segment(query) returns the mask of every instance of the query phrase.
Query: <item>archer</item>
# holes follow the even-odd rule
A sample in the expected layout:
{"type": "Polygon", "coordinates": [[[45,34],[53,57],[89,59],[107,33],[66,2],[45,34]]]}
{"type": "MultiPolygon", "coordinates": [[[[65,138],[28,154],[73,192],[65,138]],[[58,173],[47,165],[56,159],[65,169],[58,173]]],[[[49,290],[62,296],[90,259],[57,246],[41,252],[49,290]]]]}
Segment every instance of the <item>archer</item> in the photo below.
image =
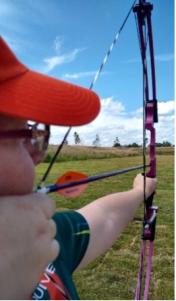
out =
{"type": "MultiPolygon", "coordinates": [[[[69,126],[76,126],[89,123],[99,114],[100,104],[98,96],[92,91],[57,80],[30,70],[18,60],[2,38],[0,38],[0,49],[1,53],[0,66],[0,97],[1,101],[0,110],[0,154],[1,158],[0,165],[1,176],[0,195],[6,197],[8,207],[8,199],[14,198],[17,209],[15,212],[16,222],[23,216],[23,224],[14,223],[13,227],[18,227],[18,234],[13,230],[10,238],[1,232],[0,241],[1,245],[16,244],[16,254],[13,260],[13,276],[18,271],[19,279],[12,279],[5,287],[3,279],[7,280],[9,276],[9,270],[3,269],[1,274],[3,278],[0,284],[0,297],[6,299],[23,299],[27,298],[38,299],[79,299],[72,277],[74,271],[85,266],[108,249],[119,236],[126,226],[132,219],[138,207],[143,201],[143,176],[139,175],[135,178],[133,186],[129,191],[111,194],[103,197],[76,211],[67,211],[53,214],[54,210],[53,200],[41,193],[33,193],[33,188],[35,177],[35,166],[42,158],[46,150],[50,134],[46,127],[42,130],[36,126],[28,125],[28,120],[50,124],[69,126]],[[42,251],[48,254],[42,264],[38,264],[35,257],[30,257],[29,253],[25,252],[25,247],[30,248],[33,255],[33,245],[28,245],[28,239],[34,236],[35,224],[38,230],[37,238],[41,243],[41,247],[46,246],[42,251]],[[33,225],[28,218],[28,211],[34,212],[33,225]],[[25,239],[21,234],[28,225],[28,229],[25,239]],[[26,286],[26,290],[21,288],[26,286]],[[28,269],[30,265],[30,274],[28,269]]],[[[145,194],[147,198],[156,190],[156,179],[146,178],[145,194]]],[[[9,260],[4,253],[1,262],[9,260]]],[[[12,213],[8,221],[14,218],[12,213]]]]}

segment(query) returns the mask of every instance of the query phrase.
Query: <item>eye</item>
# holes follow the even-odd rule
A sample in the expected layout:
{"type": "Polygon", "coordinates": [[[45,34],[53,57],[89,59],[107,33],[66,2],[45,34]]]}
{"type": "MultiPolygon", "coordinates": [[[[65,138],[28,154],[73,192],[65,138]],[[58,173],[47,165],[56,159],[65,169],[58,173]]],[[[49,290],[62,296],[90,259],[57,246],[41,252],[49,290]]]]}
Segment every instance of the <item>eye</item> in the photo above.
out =
{"type": "MultiPolygon", "coordinates": [[[[28,128],[35,131],[36,137],[31,139],[30,140],[30,145],[31,143],[32,147],[35,147],[35,151],[44,153],[47,149],[49,141],[50,131],[50,127],[47,125],[41,123],[37,123],[33,122],[29,121],[31,122],[28,122],[28,128]],[[43,135],[42,135],[38,133],[37,135],[37,131],[43,131],[43,135]]],[[[26,142],[29,143],[29,141],[26,142]]]]}

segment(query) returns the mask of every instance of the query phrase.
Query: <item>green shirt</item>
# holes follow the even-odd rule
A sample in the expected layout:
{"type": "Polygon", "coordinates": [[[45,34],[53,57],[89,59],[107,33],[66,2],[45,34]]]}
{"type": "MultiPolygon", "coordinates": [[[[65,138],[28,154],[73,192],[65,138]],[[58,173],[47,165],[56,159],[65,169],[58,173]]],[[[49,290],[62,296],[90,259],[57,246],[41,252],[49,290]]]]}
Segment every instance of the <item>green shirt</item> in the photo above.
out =
{"type": "Polygon", "coordinates": [[[57,227],[57,233],[56,238],[59,242],[60,246],[60,252],[58,257],[53,263],[49,264],[42,276],[40,282],[32,295],[32,299],[37,300],[50,300],[79,299],[75,286],[72,279],[72,274],[76,268],[79,264],[83,257],[87,248],[89,240],[89,228],[87,223],[83,216],[77,212],[73,211],[65,211],[67,212],[56,213],[53,218],[55,220],[57,227]]]}

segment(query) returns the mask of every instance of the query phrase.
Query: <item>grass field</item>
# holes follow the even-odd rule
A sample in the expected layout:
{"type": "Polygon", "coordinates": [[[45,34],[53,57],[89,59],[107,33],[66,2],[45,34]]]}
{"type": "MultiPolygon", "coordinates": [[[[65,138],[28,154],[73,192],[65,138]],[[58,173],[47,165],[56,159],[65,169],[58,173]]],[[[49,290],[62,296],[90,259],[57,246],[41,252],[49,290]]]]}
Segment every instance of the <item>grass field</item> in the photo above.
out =
{"type": "MultiPolygon", "coordinates": [[[[123,146],[119,147],[98,147],[75,145],[64,145],[64,147],[59,157],[59,162],[66,161],[85,160],[98,158],[97,159],[117,158],[121,158],[133,156],[141,156],[143,152],[142,147],[127,147],[123,146]]],[[[174,148],[172,147],[158,147],[157,150],[157,154],[160,155],[174,155],[174,148]]],[[[46,157],[46,162],[49,158],[48,162],[52,156],[55,152],[58,146],[54,145],[50,145],[49,148],[48,153],[48,157],[46,157]]],[[[148,148],[147,151],[148,153],[148,148]]]]}
{"type": "MultiPolygon", "coordinates": [[[[105,255],[100,257],[93,262],[84,270],[75,273],[74,277],[81,299],[118,300],[127,300],[134,299],[134,294],[138,269],[141,228],[141,222],[133,220],[128,226],[122,235],[105,255]]],[[[155,202],[159,207],[158,217],[157,222],[156,237],[154,249],[153,268],[149,299],[156,300],[174,300],[174,157],[169,151],[167,155],[157,155],[158,165],[158,188],[155,198],[155,202]]],[[[141,164],[142,160],[141,156],[136,155],[117,158],[92,159],[61,162],[55,164],[47,183],[54,183],[58,176],[69,170],[81,171],[90,175],[112,170],[119,169],[141,164]]],[[[136,173],[132,172],[125,175],[110,178],[90,184],[88,189],[80,196],[73,200],[69,199],[65,199],[54,193],[52,196],[57,202],[58,210],[67,209],[76,209],[92,201],[97,198],[110,193],[118,191],[124,191],[130,189],[132,185],[133,179],[136,173]]],[[[46,163],[39,165],[37,172],[37,180],[41,177],[47,167],[46,163]]],[[[143,208],[141,207],[136,214],[136,217],[142,217],[143,208]]]]}

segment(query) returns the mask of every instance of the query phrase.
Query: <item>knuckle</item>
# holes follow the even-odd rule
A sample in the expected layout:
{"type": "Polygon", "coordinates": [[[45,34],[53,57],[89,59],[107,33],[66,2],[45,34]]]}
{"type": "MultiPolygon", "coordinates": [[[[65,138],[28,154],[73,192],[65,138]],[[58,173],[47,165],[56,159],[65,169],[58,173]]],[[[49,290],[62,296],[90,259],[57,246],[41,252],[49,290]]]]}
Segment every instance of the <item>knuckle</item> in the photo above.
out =
{"type": "Polygon", "coordinates": [[[51,243],[51,251],[50,256],[51,254],[51,260],[57,259],[55,258],[58,257],[60,251],[60,247],[59,242],[55,239],[53,239],[51,243]]]}
{"type": "Polygon", "coordinates": [[[51,219],[48,221],[49,225],[49,231],[51,234],[51,236],[52,238],[56,236],[57,229],[56,224],[53,219],[51,219]]]}
{"type": "Polygon", "coordinates": [[[51,218],[55,211],[56,207],[55,201],[49,198],[45,195],[41,193],[37,193],[39,202],[39,205],[47,218],[51,218]]]}

